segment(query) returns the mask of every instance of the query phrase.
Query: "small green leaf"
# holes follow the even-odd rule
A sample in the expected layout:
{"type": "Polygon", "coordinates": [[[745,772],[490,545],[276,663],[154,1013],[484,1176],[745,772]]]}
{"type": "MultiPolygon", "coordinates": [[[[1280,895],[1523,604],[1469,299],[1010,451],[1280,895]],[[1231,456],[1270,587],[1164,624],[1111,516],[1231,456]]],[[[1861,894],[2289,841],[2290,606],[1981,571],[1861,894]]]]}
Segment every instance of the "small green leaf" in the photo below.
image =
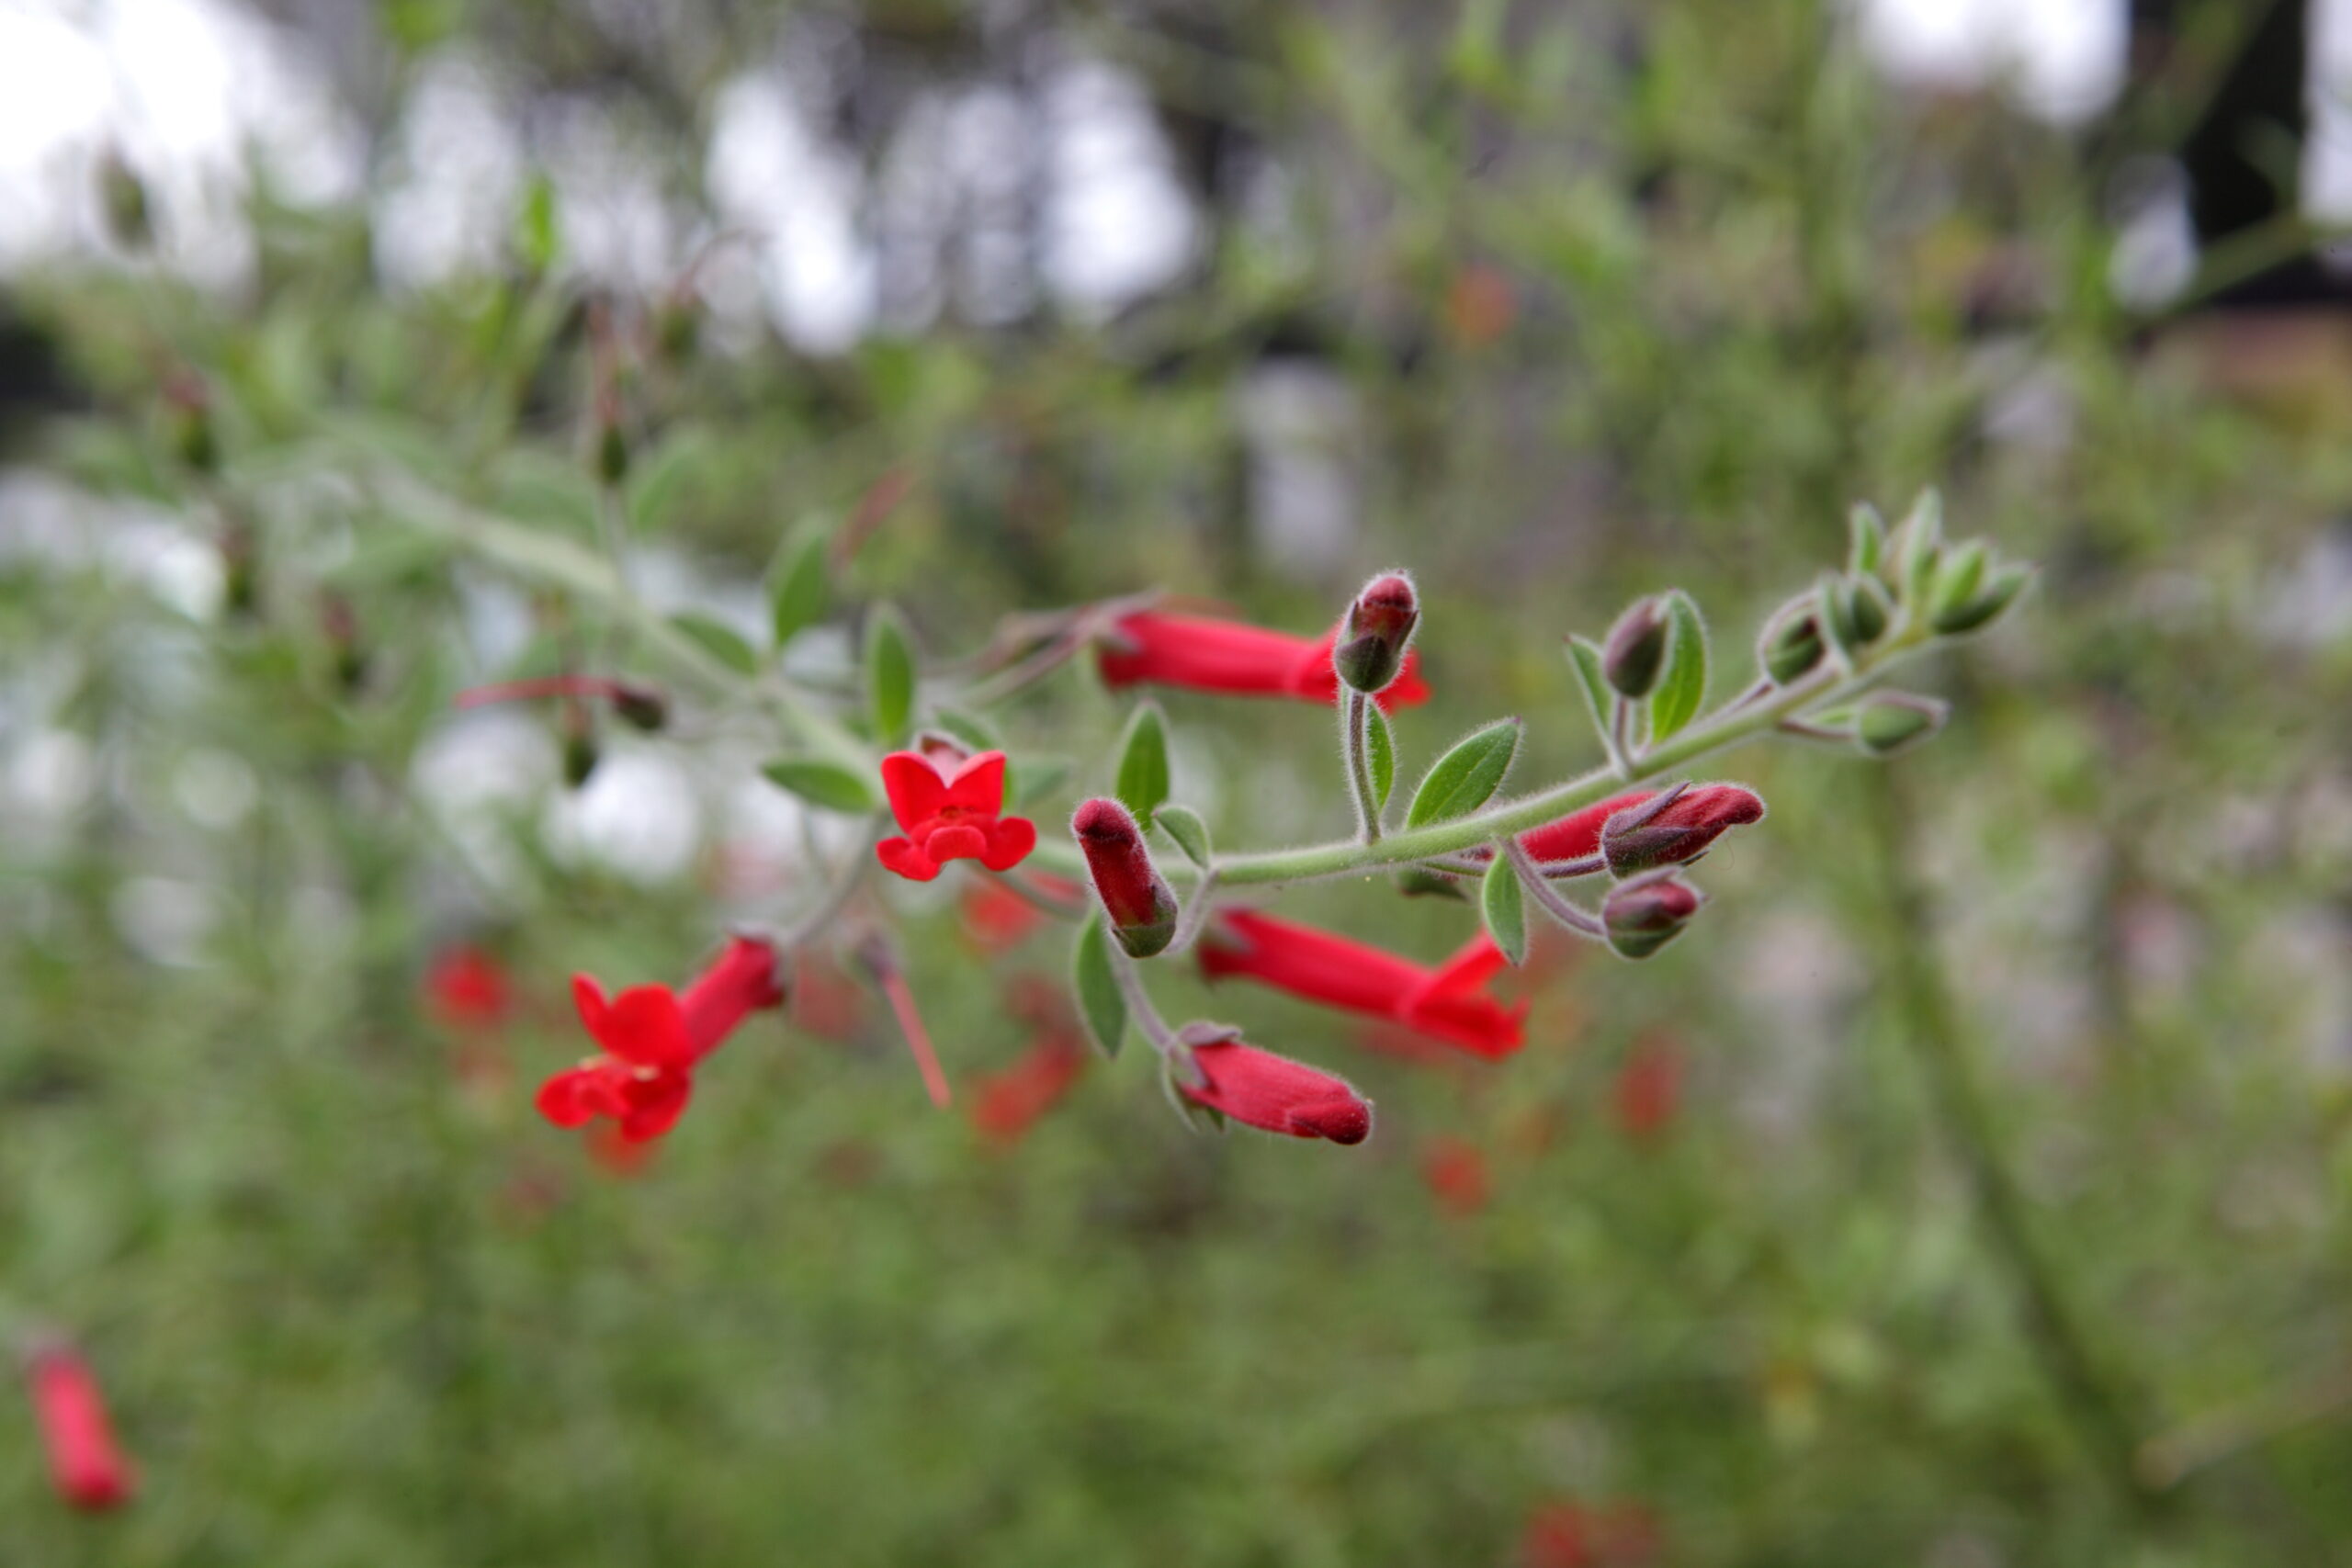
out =
{"type": "Polygon", "coordinates": [[[1573,636],[1566,640],[1571,666],[1596,731],[1614,757],[1613,717],[1616,704],[1621,700],[1607,682],[1601,650],[1588,639],[1573,636]]]}
{"type": "Polygon", "coordinates": [[[1480,898],[1481,912],[1487,930],[1498,947],[1514,966],[1522,964],[1526,955],[1528,937],[1524,909],[1524,893],[1519,874],[1510,857],[1498,850],[1482,882],[1480,898]]]}
{"type": "Polygon", "coordinates": [[[1114,970],[1103,917],[1096,912],[1083,922],[1074,949],[1073,981],[1082,1017],[1092,1041],[1106,1058],[1115,1058],[1122,1046],[1126,1022],[1126,1007],[1114,970]]]}
{"type": "Polygon", "coordinates": [[[1706,629],[1694,604],[1686,593],[1677,589],[1666,596],[1669,632],[1666,665],[1649,701],[1649,738],[1653,744],[1681,730],[1696,716],[1705,695],[1709,659],[1706,629]]]}
{"type": "Polygon", "coordinates": [[[1865,502],[1856,503],[1849,514],[1849,532],[1850,536],[1849,572],[1858,576],[1876,573],[1883,556],[1887,536],[1886,525],[1874,505],[1865,502]]]}
{"type": "Polygon", "coordinates": [[[557,196],[553,181],[544,173],[535,174],[526,187],[523,202],[516,214],[514,231],[516,250],[526,269],[534,275],[544,275],[555,261],[559,245],[557,196]]]}
{"type": "Polygon", "coordinates": [[[1140,826],[1149,828],[1154,811],[1167,799],[1170,786],[1165,720],[1156,704],[1146,702],[1134,711],[1123,737],[1114,795],[1135,814],[1140,826]]]}
{"type": "Polygon", "coordinates": [[[825,615],[830,596],[827,563],[827,541],[822,527],[810,524],[791,532],[770,566],[767,581],[772,631],[775,647],[780,648],[825,615]]]}
{"type": "Polygon", "coordinates": [[[1067,782],[1074,769],[1068,760],[1057,758],[1036,758],[1024,761],[1015,768],[1009,764],[1008,795],[1017,806],[1025,807],[1046,796],[1067,782]]]}
{"type": "Polygon", "coordinates": [[[736,672],[749,676],[757,672],[761,660],[749,642],[726,624],[702,612],[687,611],[672,615],[670,625],[712,657],[736,672]]]}
{"type": "Polygon", "coordinates": [[[1366,755],[1374,794],[1375,809],[1385,807],[1392,793],[1395,778],[1395,754],[1393,739],[1386,718],[1376,705],[1368,704],[1366,711],[1366,755]]]}
{"type": "Polygon", "coordinates": [[[876,739],[894,746],[904,737],[912,713],[915,692],[915,666],[906,629],[894,609],[886,604],[877,607],[869,619],[865,642],[865,676],[869,705],[876,739]]]}
{"type": "Polygon", "coordinates": [[[1158,809],[1155,818],[1157,825],[1194,865],[1205,869],[1211,864],[1210,837],[1204,823],[1196,812],[1183,806],[1164,804],[1158,809]]]}
{"type": "Polygon", "coordinates": [[[762,772],[772,783],[820,807],[846,814],[863,814],[877,808],[873,785],[863,774],[832,761],[806,758],[779,758],[763,765],[762,772]]]}
{"type": "Polygon", "coordinates": [[[1860,645],[1859,634],[1852,616],[1850,602],[1841,593],[1842,584],[1835,576],[1825,576],[1816,589],[1817,618],[1831,650],[1850,671],[1860,645]]]}
{"type": "Polygon", "coordinates": [[[1417,789],[1407,814],[1408,828],[1416,828],[1465,815],[1479,808],[1498,791],[1514,760],[1521,734],[1521,722],[1509,717],[1481,728],[1457,743],[1433,764],[1417,789]]]}

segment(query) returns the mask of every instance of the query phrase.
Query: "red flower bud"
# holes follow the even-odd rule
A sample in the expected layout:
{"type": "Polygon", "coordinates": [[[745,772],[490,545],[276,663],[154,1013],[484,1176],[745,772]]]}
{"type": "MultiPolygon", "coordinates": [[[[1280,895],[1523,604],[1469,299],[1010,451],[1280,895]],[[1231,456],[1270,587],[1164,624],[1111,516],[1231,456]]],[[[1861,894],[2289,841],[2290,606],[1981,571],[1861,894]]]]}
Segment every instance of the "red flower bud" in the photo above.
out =
{"type": "Polygon", "coordinates": [[[1708,784],[1668,796],[1659,796],[1612,814],[1602,829],[1601,845],[1611,874],[1621,878],[1661,866],[1684,864],[1697,857],[1728,829],[1760,821],[1766,808],[1756,794],[1736,784],[1708,784]]]}
{"type": "Polygon", "coordinates": [[[1149,957],[1164,950],[1174,936],[1179,910],[1172,890],[1154,868],[1135,818],[1116,800],[1097,797],[1082,803],[1072,818],[1072,829],[1085,856],[1094,887],[1110,919],[1112,932],[1130,956],[1149,957]]]}
{"type": "Polygon", "coordinates": [[[1369,582],[1351,604],[1333,651],[1333,667],[1340,682],[1356,691],[1372,694],[1383,691],[1397,679],[1419,617],[1418,601],[1410,579],[1399,573],[1386,573],[1369,582]]]}
{"type": "Polygon", "coordinates": [[[1341,1145],[1359,1144],[1371,1134],[1373,1106],[1342,1079],[1320,1070],[1231,1039],[1192,1047],[1189,1056],[1204,1081],[1201,1086],[1179,1083],[1184,1095],[1244,1124],[1271,1132],[1306,1138],[1326,1138],[1341,1145]]]}
{"type": "Polygon", "coordinates": [[[27,1367],[34,1407],[57,1493],[73,1506],[88,1511],[108,1510],[130,1501],[135,1483],[134,1472],[117,1445],[96,1380],[81,1356],[69,1345],[52,1341],[36,1348],[28,1356],[27,1367]]]}
{"type": "Polygon", "coordinates": [[[1648,957],[1677,936],[1705,900],[1696,889],[1679,880],[1671,868],[1617,884],[1603,901],[1602,916],[1610,945],[1623,956],[1633,959],[1648,957]]]}

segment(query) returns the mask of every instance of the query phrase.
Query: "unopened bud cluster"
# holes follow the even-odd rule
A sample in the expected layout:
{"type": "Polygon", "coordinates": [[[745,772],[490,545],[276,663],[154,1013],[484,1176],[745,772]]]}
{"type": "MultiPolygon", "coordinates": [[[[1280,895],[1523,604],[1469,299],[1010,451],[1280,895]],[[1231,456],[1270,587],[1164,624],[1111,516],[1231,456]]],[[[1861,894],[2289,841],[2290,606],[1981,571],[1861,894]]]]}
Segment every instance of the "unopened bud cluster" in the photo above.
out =
{"type": "Polygon", "coordinates": [[[1373,579],[1352,602],[1333,650],[1333,668],[1345,686],[1368,695],[1385,690],[1399,675],[1419,616],[1416,590],[1408,577],[1393,571],[1373,579]]]}

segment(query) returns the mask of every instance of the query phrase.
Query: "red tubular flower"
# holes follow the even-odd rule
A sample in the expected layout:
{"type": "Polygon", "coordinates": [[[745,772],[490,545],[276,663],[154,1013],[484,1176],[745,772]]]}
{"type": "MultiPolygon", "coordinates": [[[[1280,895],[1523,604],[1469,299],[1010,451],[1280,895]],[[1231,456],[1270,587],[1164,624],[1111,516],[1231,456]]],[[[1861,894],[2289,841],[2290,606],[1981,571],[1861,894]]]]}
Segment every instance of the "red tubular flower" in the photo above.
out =
{"type": "Polygon", "coordinates": [[[882,759],[881,774],[893,813],[905,836],[885,839],[876,845],[876,856],[886,868],[912,881],[934,880],[946,861],[974,858],[992,871],[1009,871],[1030,852],[1037,839],[1034,823],[1025,818],[1002,817],[1005,758],[1001,751],[982,752],[957,762],[938,762],[920,751],[897,751],[882,759]]]}
{"type": "Polygon", "coordinates": [[[1329,1006],[1385,1019],[1492,1060],[1507,1056],[1521,1047],[1526,1003],[1509,1009],[1481,989],[1509,961],[1483,931],[1435,969],[1336,934],[1253,912],[1236,910],[1220,915],[1197,946],[1201,968],[1211,978],[1238,975],[1329,1006]]]}
{"type": "Polygon", "coordinates": [[[1306,1138],[1326,1138],[1341,1145],[1361,1144],[1371,1133],[1373,1106],[1342,1079],[1320,1070],[1234,1040],[1194,1046],[1191,1057],[1206,1081],[1201,1088],[1179,1081],[1185,1096],[1250,1127],[1306,1138]]]}
{"type": "Polygon", "coordinates": [[[673,1127],[691,1097],[693,1070],[752,1011],[781,1005],[786,996],[776,978],[776,953],[764,939],[736,935],[718,960],[680,996],[662,985],[634,987],[609,999],[593,976],[576,974],[571,984],[582,1023],[604,1052],[548,1078],[537,1096],[537,1107],[552,1123],[569,1130],[603,1116],[617,1122],[621,1138],[636,1144],[660,1137],[673,1127]]]}
{"type": "Polygon", "coordinates": [[[1520,842],[1533,861],[1542,863],[1580,859],[1599,852],[1603,826],[1615,812],[1646,803],[1656,792],[1641,790],[1617,795],[1580,809],[1521,835],[1520,842]]]}
{"type": "Polygon", "coordinates": [[[429,1010],[443,1026],[458,1031],[496,1029],[511,1016],[512,992],[503,966],[480,948],[466,944],[446,949],[435,958],[425,977],[425,991],[429,1010]]]}
{"type": "Polygon", "coordinates": [[[1442,1137],[1431,1140],[1423,1156],[1422,1176],[1430,1192],[1446,1210],[1459,1217],[1468,1217],[1484,1209],[1491,1197],[1491,1185],[1487,1164],[1478,1147],[1460,1138],[1442,1137]]]}
{"type": "Polygon", "coordinates": [[[1682,1055],[1670,1039],[1656,1035],[1644,1038],[1627,1054],[1617,1074],[1614,1093],[1618,1123],[1628,1135],[1640,1139],[1653,1138],[1668,1128],[1679,1108],[1683,1073],[1682,1055]]]}
{"type": "Polygon", "coordinates": [[[96,1380],[81,1356],[69,1345],[53,1341],[36,1348],[27,1359],[31,1397],[56,1491],[70,1506],[87,1511],[107,1511],[129,1502],[135,1488],[135,1473],[117,1444],[96,1380]]]}
{"type": "MultiPolygon", "coordinates": [[[[1136,683],[1157,683],[1225,694],[1295,699],[1329,705],[1337,702],[1340,684],[1332,660],[1338,627],[1316,640],[1232,621],[1143,611],[1119,619],[1109,640],[1098,648],[1098,665],[1105,683],[1115,689],[1136,683]]],[[[1385,711],[1424,702],[1430,694],[1418,672],[1418,652],[1408,652],[1398,677],[1374,699],[1385,711]]]]}

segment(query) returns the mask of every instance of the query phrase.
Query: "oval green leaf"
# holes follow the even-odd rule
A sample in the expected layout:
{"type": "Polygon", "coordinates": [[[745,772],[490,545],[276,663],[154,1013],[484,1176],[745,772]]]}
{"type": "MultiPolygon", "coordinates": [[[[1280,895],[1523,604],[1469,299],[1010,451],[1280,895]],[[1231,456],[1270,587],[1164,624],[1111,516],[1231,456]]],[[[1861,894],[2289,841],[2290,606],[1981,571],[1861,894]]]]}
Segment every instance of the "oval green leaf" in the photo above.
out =
{"type": "Polygon", "coordinates": [[[1123,737],[1114,788],[1114,795],[1134,813],[1139,824],[1148,829],[1155,810],[1169,798],[1170,777],[1165,721],[1157,705],[1146,701],[1134,711],[1123,737]]]}
{"type": "Polygon", "coordinates": [[[1211,842],[1205,824],[1196,812],[1183,806],[1163,804],[1156,814],[1156,825],[1173,841],[1189,861],[1205,870],[1211,863],[1211,842]]]}
{"type": "Polygon", "coordinates": [[[915,662],[906,629],[894,609],[888,605],[878,606],[869,620],[865,643],[865,675],[870,713],[876,740],[893,746],[903,739],[912,714],[915,692],[915,662]]]}
{"type": "Polygon", "coordinates": [[[1484,806],[1500,787],[1515,758],[1522,729],[1521,720],[1510,717],[1484,728],[1464,738],[1436,761],[1418,787],[1407,815],[1408,829],[1463,816],[1484,806]]]}
{"type": "Polygon", "coordinates": [[[1498,851],[1487,871],[1481,886],[1480,907],[1485,927],[1495,943],[1515,967],[1522,964],[1526,955],[1528,937],[1524,908],[1524,893],[1518,873],[1510,857],[1498,851]]]}
{"type": "Polygon", "coordinates": [[[835,762],[808,758],[779,758],[763,765],[762,773],[775,784],[821,808],[847,814],[863,814],[876,809],[878,804],[871,783],[862,774],[835,762]]]}
{"type": "Polygon", "coordinates": [[[760,658],[748,641],[728,625],[701,612],[686,611],[671,616],[672,626],[727,668],[746,676],[757,673],[760,658]]]}
{"type": "Polygon", "coordinates": [[[1091,914],[1081,926],[1073,953],[1073,983],[1082,1019],[1092,1041],[1106,1058],[1115,1058],[1121,1049],[1126,1023],[1126,1006],[1112,966],[1109,940],[1101,914],[1091,914]]]}
{"type": "Polygon", "coordinates": [[[1653,744],[1680,731],[1698,715],[1706,692],[1709,655],[1705,627],[1693,602],[1678,589],[1668,595],[1668,643],[1664,669],[1649,701],[1649,736],[1653,744]]]}
{"type": "Polygon", "coordinates": [[[1366,709],[1366,755],[1374,793],[1375,809],[1385,807],[1390,797],[1395,781],[1395,754],[1393,739],[1385,717],[1376,705],[1368,704],[1366,709]]]}

